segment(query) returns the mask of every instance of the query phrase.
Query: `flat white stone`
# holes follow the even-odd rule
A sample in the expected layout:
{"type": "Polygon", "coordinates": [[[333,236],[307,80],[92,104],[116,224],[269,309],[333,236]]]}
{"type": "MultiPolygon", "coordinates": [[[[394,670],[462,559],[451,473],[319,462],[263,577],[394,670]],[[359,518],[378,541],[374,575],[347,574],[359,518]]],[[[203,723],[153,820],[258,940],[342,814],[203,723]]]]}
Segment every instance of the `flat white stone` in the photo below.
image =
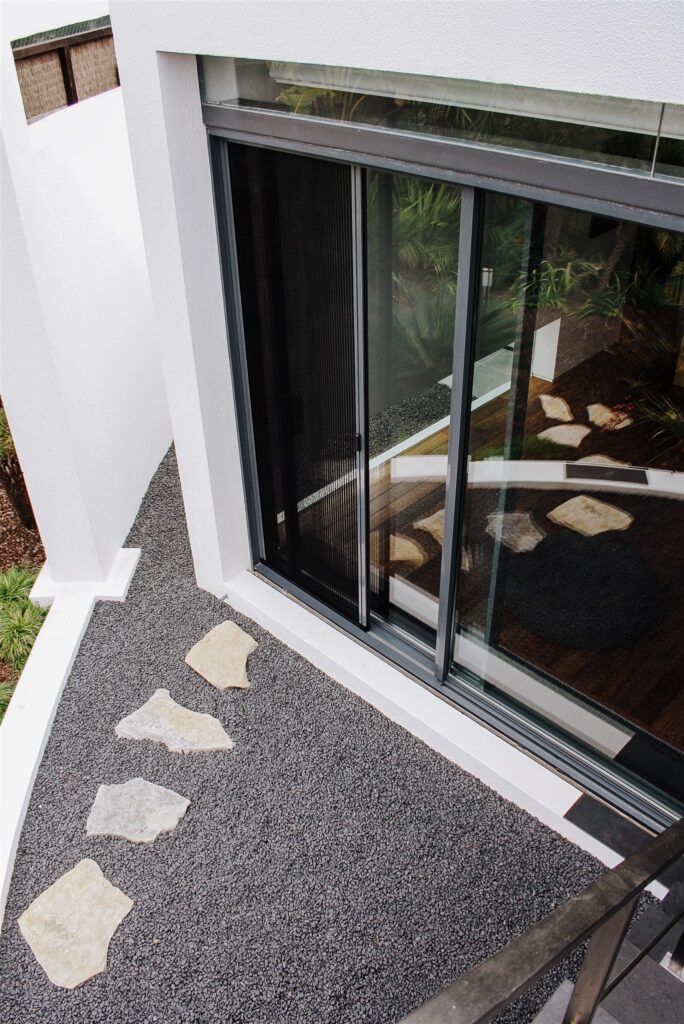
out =
{"type": "Polygon", "coordinates": [[[235,745],[217,719],[208,714],[195,712],[185,708],[175,702],[167,689],[158,689],[144,705],[121,721],[115,728],[116,736],[128,739],[145,739],[165,744],[170,751],[178,752],[221,750],[231,750],[235,745]]]}
{"type": "Polygon", "coordinates": [[[416,541],[412,539],[399,534],[392,534],[390,537],[390,561],[401,562],[407,562],[417,567],[422,566],[426,560],[426,555],[424,551],[416,541]]]}
{"type": "Polygon", "coordinates": [[[567,402],[559,396],[555,396],[546,394],[540,394],[539,399],[546,417],[552,419],[565,422],[571,422],[574,418],[571,410],[567,402]]]}
{"type": "Polygon", "coordinates": [[[173,830],[185,813],[190,803],[188,799],[171,790],[138,777],[117,785],[100,785],[86,824],[86,834],[121,837],[135,843],[151,843],[162,833],[173,830]]]}
{"type": "Polygon", "coordinates": [[[632,465],[629,463],[617,460],[605,455],[599,454],[595,455],[589,455],[575,461],[579,464],[589,464],[601,466],[623,467],[628,468],[632,465]]]}
{"type": "Polygon", "coordinates": [[[444,535],[445,509],[440,509],[432,515],[424,519],[417,521],[413,524],[414,528],[429,533],[437,543],[441,546],[443,545],[444,535]]]}
{"type": "Polygon", "coordinates": [[[572,447],[578,447],[590,431],[589,427],[579,424],[567,424],[548,428],[537,435],[538,438],[551,441],[556,444],[572,447]]]}
{"type": "Polygon", "coordinates": [[[248,657],[258,646],[257,642],[232,621],[225,621],[214,628],[192,647],[185,659],[186,664],[216,688],[223,691],[228,688],[249,688],[249,682],[246,667],[248,657]]]}
{"type": "Polygon", "coordinates": [[[634,422],[626,413],[604,405],[599,403],[587,405],[587,410],[589,421],[606,430],[613,431],[620,430],[630,425],[634,422]]]}
{"type": "Polygon", "coordinates": [[[488,524],[485,531],[494,538],[499,537],[503,544],[516,553],[533,551],[546,535],[534,522],[528,512],[496,512],[487,515],[488,524]]]}
{"type": "Polygon", "coordinates": [[[570,528],[583,535],[588,537],[615,530],[623,531],[629,528],[633,521],[633,517],[628,513],[609,504],[587,495],[577,495],[549,512],[547,517],[554,523],[570,528]]]}
{"type": "Polygon", "coordinates": [[[133,901],[107,880],[96,862],[86,857],[65,874],[33,901],[18,921],[19,928],[37,960],[53,984],[72,989],[106,969],[109,943],[121,922],[133,907],[133,901]]]}

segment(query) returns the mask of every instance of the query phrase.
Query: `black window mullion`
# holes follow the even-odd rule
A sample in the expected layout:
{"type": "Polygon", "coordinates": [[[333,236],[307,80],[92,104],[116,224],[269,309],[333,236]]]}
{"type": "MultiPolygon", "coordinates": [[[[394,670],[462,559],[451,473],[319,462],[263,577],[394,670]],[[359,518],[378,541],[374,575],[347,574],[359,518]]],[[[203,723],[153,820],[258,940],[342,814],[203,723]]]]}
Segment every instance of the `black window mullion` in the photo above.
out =
{"type": "Polygon", "coordinates": [[[354,339],[357,440],[357,492],[359,623],[364,630],[369,628],[370,602],[369,595],[370,579],[369,465],[368,438],[367,341],[365,243],[366,229],[366,171],[361,167],[353,164],[351,177],[352,199],[353,291],[354,295],[354,339]]]}
{"type": "Polygon", "coordinates": [[[461,202],[452,378],[452,387],[447,465],[444,537],[440,574],[440,597],[435,658],[435,677],[443,681],[448,673],[453,632],[456,585],[461,559],[460,538],[466,485],[468,424],[474,359],[475,326],[479,289],[483,194],[477,189],[463,188],[461,202]]]}

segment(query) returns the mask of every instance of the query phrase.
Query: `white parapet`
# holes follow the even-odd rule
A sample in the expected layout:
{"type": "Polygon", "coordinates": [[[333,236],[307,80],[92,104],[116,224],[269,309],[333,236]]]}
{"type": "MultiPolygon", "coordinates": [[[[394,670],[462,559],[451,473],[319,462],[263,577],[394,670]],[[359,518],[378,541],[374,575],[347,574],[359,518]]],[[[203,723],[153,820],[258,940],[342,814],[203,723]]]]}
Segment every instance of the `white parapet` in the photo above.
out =
{"type": "Polygon", "coordinates": [[[49,611],[30,654],[0,728],[0,921],[3,914],[20,834],[33,786],[63,690],[96,601],[101,600],[124,601],[140,555],[140,549],[119,549],[109,576],[104,581],[83,583],[55,583],[46,564],[32,589],[31,600],[44,607],[49,606],[49,611]]]}

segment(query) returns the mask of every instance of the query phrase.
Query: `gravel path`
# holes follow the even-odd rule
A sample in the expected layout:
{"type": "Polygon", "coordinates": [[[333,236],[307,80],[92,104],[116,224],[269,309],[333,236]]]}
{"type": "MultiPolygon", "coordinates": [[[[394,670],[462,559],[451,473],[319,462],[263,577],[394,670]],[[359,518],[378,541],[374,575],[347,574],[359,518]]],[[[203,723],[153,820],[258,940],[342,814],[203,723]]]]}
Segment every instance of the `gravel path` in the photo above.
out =
{"type": "MultiPolygon", "coordinates": [[[[20,843],[0,947],[0,1020],[9,1024],[149,1024],[390,1024],[597,877],[597,862],[413,738],[255,625],[194,586],[174,458],[168,455],[154,479],[128,542],[142,547],[142,557],[127,602],[98,604],[65,690],[35,787],[20,843]],[[111,942],[107,970],[71,993],[51,986],[15,926],[18,917],[35,896],[86,855],[97,860],[108,879],[136,902],[111,942]],[[193,803],[177,828],[148,847],[85,834],[85,821],[99,784],[121,782],[138,775],[188,796],[193,803]],[[158,686],[168,688],[179,703],[218,716],[237,743],[231,754],[174,755],[159,745],[117,739],[112,728],[121,718],[142,704],[158,686]],[[249,663],[252,690],[219,694],[182,663],[186,652],[208,629],[231,616],[260,642],[249,663]]],[[[500,1020],[527,1022],[544,995],[539,989],[500,1020]]]]}

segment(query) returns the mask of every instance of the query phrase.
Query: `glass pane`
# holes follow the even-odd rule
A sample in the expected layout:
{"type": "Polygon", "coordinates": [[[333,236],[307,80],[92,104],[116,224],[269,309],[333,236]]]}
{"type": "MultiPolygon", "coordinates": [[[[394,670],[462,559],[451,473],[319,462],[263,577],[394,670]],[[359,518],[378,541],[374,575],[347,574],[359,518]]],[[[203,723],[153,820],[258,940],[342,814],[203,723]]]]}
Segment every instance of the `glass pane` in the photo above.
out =
{"type": "Polygon", "coordinates": [[[434,645],[444,521],[446,455],[448,440],[459,231],[460,189],[414,177],[370,171],[367,180],[368,370],[371,554],[371,611],[434,645]]]}
{"type": "Polygon", "coordinates": [[[229,147],[231,180],[244,329],[266,559],[273,568],[349,617],[358,619],[358,541],[356,499],[356,442],[352,257],[351,172],[349,166],[230,143],[229,147]]]}
{"type": "Polygon", "coordinates": [[[666,103],[663,108],[663,116],[660,136],[658,143],[654,170],[656,175],[680,178],[684,177],[684,107],[666,103]]]}
{"type": "Polygon", "coordinates": [[[486,197],[481,295],[476,340],[476,363],[469,440],[462,566],[458,583],[454,659],[482,680],[616,761],[636,770],[679,798],[684,798],[684,483],[684,236],[556,207],[547,207],[500,196],[486,197]],[[486,394],[477,369],[490,364],[493,341],[502,331],[505,342],[494,361],[503,381],[486,394]]]}
{"type": "MultiPolygon", "coordinates": [[[[594,162],[650,174],[663,104],[654,102],[428,76],[327,66],[204,56],[201,61],[204,102],[222,105],[241,105],[279,111],[292,115],[331,119],[414,133],[421,133],[553,155],[569,160],[594,162]]],[[[671,117],[681,117],[682,107],[670,105],[671,117]]]]}

